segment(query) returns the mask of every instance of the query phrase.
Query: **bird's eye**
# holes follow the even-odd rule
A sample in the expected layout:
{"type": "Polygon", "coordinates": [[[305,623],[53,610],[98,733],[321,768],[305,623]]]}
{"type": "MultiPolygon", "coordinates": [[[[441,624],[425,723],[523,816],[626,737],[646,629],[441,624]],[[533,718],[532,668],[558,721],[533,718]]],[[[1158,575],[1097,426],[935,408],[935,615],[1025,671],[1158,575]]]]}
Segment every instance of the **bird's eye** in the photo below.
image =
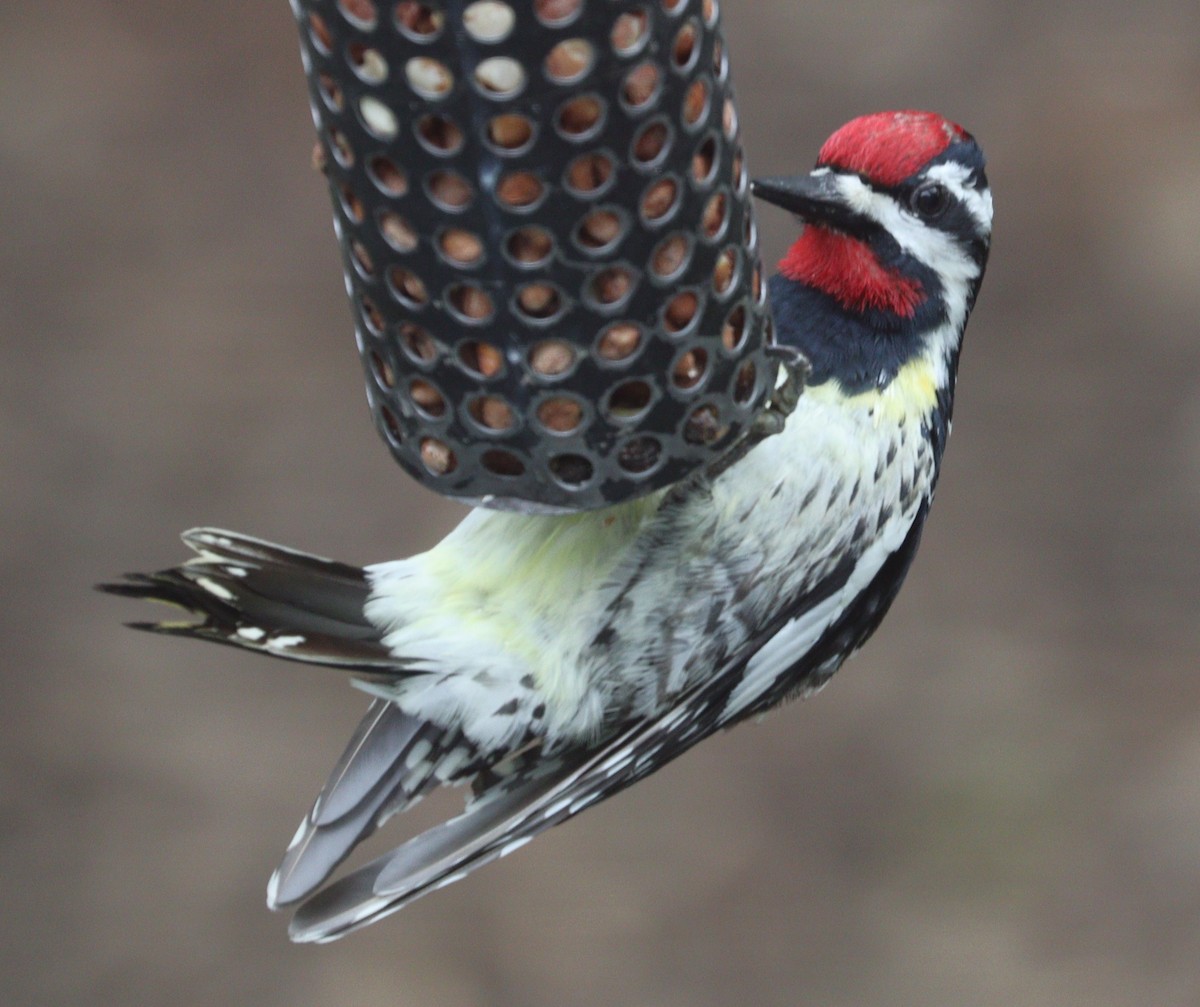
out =
{"type": "Polygon", "coordinates": [[[946,187],[939,183],[928,183],[915,190],[910,198],[910,207],[916,214],[926,219],[932,219],[941,215],[950,206],[950,194],[946,187]]]}

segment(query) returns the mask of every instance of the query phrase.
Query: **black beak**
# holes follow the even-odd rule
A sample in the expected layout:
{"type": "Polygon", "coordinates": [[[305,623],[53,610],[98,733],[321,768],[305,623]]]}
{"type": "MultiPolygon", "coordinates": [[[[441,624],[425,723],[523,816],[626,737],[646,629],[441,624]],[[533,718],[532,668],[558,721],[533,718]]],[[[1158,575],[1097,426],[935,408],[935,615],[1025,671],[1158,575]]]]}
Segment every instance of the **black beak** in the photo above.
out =
{"type": "Polygon", "coordinates": [[[794,213],[807,223],[827,226],[845,232],[858,230],[862,221],[847,203],[836,182],[836,175],[827,169],[807,175],[758,179],[751,182],[751,191],[754,196],[794,213]]]}

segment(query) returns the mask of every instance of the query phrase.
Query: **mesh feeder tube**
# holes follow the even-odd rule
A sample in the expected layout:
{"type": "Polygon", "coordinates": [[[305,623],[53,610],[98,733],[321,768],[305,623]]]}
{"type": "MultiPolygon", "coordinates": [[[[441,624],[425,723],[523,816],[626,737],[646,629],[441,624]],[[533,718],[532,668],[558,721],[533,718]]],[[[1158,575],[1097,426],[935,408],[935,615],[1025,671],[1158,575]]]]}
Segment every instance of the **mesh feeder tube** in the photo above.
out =
{"type": "Polygon", "coordinates": [[[420,3],[409,0],[293,0],[314,116],[374,419],[392,453],[408,473],[436,492],[478,504],[531,511],[578,511],[622,502],[677,481],[729,448],[760,410],[773,385],[776,365],[765,353],[771,335],[757,237],[716,0],[541,0],[420,3]]]}

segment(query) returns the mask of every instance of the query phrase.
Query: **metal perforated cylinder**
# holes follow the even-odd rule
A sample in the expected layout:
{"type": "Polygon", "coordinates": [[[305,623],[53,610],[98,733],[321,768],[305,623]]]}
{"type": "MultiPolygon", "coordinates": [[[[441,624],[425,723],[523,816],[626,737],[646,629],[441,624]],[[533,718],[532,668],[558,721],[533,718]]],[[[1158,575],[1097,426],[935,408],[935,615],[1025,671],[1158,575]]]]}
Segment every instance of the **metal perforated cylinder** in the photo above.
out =
{"type": "Polygon", "coordinates": [[[378,0],[293,0],[367,382],[368,398],[379,429],[400,465],[434,491],[488,505],[531,510],[580,510],[617,503],[676,481],[728,448],[762,407],[776,370],[764,353],[769,327],[757,242],[716,0],[564,0],[401,2],[378,0]]]}

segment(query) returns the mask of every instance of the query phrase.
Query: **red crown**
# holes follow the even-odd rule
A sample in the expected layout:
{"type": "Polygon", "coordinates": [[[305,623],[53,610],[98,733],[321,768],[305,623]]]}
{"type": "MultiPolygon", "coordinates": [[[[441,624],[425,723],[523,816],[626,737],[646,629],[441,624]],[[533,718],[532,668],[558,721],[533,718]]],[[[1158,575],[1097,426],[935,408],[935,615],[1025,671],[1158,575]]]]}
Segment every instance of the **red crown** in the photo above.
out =
{"type": "Polygon", "coordinates": [[[970,135],[959,126],[934,113],[918,111],[893,111],[872,114],[856,118],[835,132],[821,148],[817,166],[834,168],[859,173],[874,182],[886,186],[896,186],[955,142],[971,139],[970,135]]]}

